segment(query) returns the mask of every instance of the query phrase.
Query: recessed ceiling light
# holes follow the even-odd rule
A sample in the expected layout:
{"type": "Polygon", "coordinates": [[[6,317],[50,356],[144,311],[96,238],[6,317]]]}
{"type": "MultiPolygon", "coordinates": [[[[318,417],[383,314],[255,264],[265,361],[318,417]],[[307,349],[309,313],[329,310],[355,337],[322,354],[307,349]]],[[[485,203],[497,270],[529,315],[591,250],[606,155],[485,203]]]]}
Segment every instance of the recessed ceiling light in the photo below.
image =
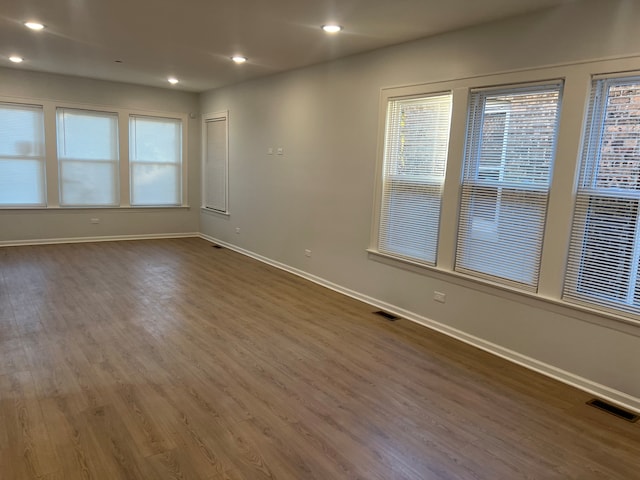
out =
{"type": "Polygon", "coordinates": [[[180,82],[179,81],[178,79],[173,77],[169,77],[168,80],[169,83],[173,85],[174,85],[180,82]]]}
{"type": "Polygon", "coordinates": [[[238,64],[244,63],[248,60],[247,57],[246,57],[239,55],[235,55],[231,57],[232,61],[233,61],[238,64]]]}
{"type": "Polygon", "coordinates": [[[44,25],[40,23],[34,22],[25,22],[24,25],[28,28],[32,30],[38,31],[44,29],[44,25]]]}
{"type": "Polygon", "coordinates": [[[342,26],[335,24],[325,24],[327,25],[322,25],[322,30],[328,33],[336,33],[340,32],[343,28],[342,26]]]}
{"type": "Polygon", "coordinates": [[[22,57],[15,55],[9,57],[9,60],[14,63],[19,63],[23,62],[24,59],[22,57]]]}

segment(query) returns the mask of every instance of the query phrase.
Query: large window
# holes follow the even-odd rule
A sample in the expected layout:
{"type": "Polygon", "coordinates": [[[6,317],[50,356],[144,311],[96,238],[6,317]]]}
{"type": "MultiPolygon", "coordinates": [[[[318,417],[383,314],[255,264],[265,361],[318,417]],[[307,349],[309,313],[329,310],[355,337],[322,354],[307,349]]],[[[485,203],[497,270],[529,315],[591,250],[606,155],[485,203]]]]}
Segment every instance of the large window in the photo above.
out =
{"type": "Polygon", "coordinates": [[[471,92],[466,149],[463,170],[462,189],[455,270],[531,291],[537,290],[538,277],[551,176],[554,161],[561,90],[561,82],[543,85],[476,90],[471,92]]]}
{"type": "Polygon", "coordinates": [[[180,205],[182,201],[181,189],[182,183],[182,123],[180,119],[175,119],[141,116],[131,116],[129,122],[130,175],[131,179],[131,206],[142,206],[180,205]]]}
{"type": "Polygon", "coordinates": [[[118,114],[112,113],[63,108],[57,108],[57,144],[59,168],[60,206],[115,206],[119,204],[119,184],[118,114]]]}
{"type": "Polygon", "coordinates": [[[204,117],[203,134],[203,155],[204,159],[203,166],[203,207],[220,213],[228,213],[228,116],[225,112],[218,114],[209,114],[204,117]]]}
{"type": "Polygon", "coordinates": [[[640,313],[640,283],[638,278],[640,263],[640,76],[621,78],[597,78],[593,83],[585,134],[569,256],[569,263],[565,281],[564,298],[571,300],[638,314],[640,313]]]}
{"type": "Polygon", "coordinates": [[[44,144],[44,133],[43,110],[41,106],[33,106],[20,104],[0,103],[0,206],[46,206],[45,181],[44,144]]]}
{"type": "Polygon", "coordinates": [[[436,261],[442,192],[447,158],[451,114],[452,96],[449,92],[416,97],[394,98],[388,101],[385,133],[381,207],[377,250],[381,252],[433,265],[436,261]]]}

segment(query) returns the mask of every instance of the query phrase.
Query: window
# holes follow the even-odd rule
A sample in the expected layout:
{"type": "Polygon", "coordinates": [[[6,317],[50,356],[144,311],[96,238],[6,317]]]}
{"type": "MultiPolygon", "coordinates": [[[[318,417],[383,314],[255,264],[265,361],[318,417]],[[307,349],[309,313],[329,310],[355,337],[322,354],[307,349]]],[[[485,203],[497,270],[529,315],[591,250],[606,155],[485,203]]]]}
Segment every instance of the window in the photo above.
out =
{"type": "Polygon", "coordinates": [[[65,206],[117,206],[119,202],[119,189],[118,185],[119,165],[118,142],[118,114],[112,113],[62,108],[57,108],[57,132],[60,193],[60,205],[65,206]]]}
{"type": "Polygon", "coordinates": [[[640,313],[640,283],[638,279],[640,262],[640,76],[621,78],[598,78],[593,81],[584,141],[564,291],[564,298],[570,300],[636,314],[640,313]]]}
{"type": "Polygon", "coordinates": [[[448,148],[452,100],[452,93],[439,93],[422,97],[394,98],[388,100],[384,148],[381,209],[377,243],[379,252],[435,265],[436,261],[441,202],[448,148]]]}
{"type": "Polygon", "coordinates": [[[462,189],[455,270],[531,291],[537,291],[538,276],[551,175],[554,161],[561,88],[561,82],[534,86],[476,90],[471,92],[466,149],[463,170],[462,189]]]}
{"type": "Polygon", "coordinates": [[[46,206],[45,191],[44,136],[43,108],[39,106],[5,103],[0,103],[0,206],[46,206]]]}
{"type": "Polygon", "coordinates": [[[178,119],[163,118],[143,116],[131,116],[129,120],[129,136],[131,191],[131,206],[142,206],[180,205],[182,201],[182,122],[178,119]]]}
{"type": "Polygon", "coordinates": [[[203,198],[203,207],[222,213],[228,213],[228,146],[227,113],[213,114],[205,116],[203,129],[204,145],[203,198]]]}

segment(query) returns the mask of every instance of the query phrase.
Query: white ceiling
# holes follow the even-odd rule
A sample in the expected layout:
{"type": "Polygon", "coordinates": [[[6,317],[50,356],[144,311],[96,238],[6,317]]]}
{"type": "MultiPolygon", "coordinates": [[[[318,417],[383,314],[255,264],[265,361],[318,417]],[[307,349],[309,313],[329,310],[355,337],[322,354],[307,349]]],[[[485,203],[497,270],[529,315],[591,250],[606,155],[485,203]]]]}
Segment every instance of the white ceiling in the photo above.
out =
{"type": "Polygon", "coordinates": [[[0,66],[65,74],[168,88],[167,77],[176,76],[181,81],[175,88],[192,91],[202,91],[250,79],[321,62],[497,19],[552,7],[570,0],[3,0],[0,4],[0,66]],[[320,30],[320,25],[334,21],[345,27],[341,34],[329,35],[320,30]],[[22,24],[31,19],[47,25],[45,30],[34,33],[22,24]],[[242,65],[233,64],[228,57],[237,53],[247,56],[250,60],[242,65]],[[14,54],[25,57],[23,64],[13,64],[7,58],[14,54]]]}

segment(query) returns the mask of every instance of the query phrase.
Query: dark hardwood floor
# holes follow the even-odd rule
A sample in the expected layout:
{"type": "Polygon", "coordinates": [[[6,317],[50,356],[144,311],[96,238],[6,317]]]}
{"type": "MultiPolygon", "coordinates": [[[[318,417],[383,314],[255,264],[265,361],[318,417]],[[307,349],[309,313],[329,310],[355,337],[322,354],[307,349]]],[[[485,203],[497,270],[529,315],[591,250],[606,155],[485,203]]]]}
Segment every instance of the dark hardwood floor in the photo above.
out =
{"type": "Polygon", "coordinates": [[[1,480],[150,479],[318,479],[434,479],[541,480],[640,479],[640,424],[630,424],[584,404],[591,396],[402,319],[392,323],[372,314],[372,307],[199,239],[165,240],[0,248],[0,476],[1,480]]]}

